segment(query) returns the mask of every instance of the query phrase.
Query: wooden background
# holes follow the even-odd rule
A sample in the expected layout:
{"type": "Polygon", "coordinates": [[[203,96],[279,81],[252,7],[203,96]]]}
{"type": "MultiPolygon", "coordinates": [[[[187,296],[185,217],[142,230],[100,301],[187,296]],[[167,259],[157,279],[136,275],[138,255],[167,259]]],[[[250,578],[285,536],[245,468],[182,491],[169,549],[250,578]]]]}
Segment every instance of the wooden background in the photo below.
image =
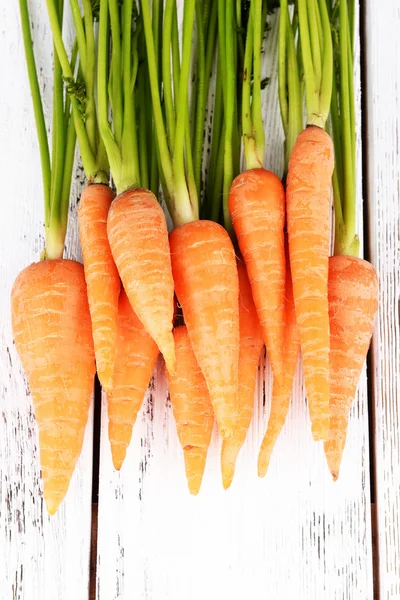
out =
{"type": "MultiPolygon", "coordinates": [[[[253,421],[231,490],[225,493],[220,480],[219,439],[214,435],[201,494],[191,498],[186,487],[183,464],[163,375],[158,367],[137,422],[122,472],[113,471],[107,435],[106,401],[99,398],[96,414],[101,414],[101,436],[93,435],[93,410],[89,420],[83,452],[66,499],[56,516],[50,519],[44,510],[38,461],[36,426],[26,382],[12,341],[9,308],[10,289],[18,271],[38,258],[43,245],[43,207],[39,159],[16,0],[0,3],[0,161],[3,185],[0,225],[0,600],[87,600],[90,596],[99,600],[200,600],[207,599],[338,600],[400,599],[400,439],[397,407],[400,394],[400,337],[399,314],[400,288],[400,2],[396,0],[364,0],[361,9],[361,50],[357,44],[358,218],[365,256],[373,262],[380,276],[380,308],[368,364],[368,381],[364,370],[351,418],[349,437],[339,481],[334,485],[330,479],[321,446],[312,442],[301,377],[298,371],[289,418],[276,448],[268,475],[262,481],[256,477],[256,457],[268,416],[271,390],[268,364],[261,363],[253,421]]],[[[276,47],[277,15],[273,16],[268,37],[263,70],[272,78],[264,93],[264,117],[267,139],[266,166],[282,174],[282,134],[277,102],[276,59],[271,48],[276,47]]],[[[47,117],[51,112],[50,60],[51,40],[44,0],[31,0],[32,23],[47,117]]],[[[80,259],[75,213],[83,175],[78,166],[72,196],[67,256],[80,259]]]]}

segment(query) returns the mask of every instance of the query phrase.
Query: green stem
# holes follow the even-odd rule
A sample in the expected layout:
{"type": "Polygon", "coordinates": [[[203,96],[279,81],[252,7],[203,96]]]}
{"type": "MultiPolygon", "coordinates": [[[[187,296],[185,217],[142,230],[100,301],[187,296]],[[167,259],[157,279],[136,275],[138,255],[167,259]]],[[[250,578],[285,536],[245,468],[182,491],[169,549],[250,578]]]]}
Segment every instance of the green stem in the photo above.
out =
{"type": "Polygon", "coordinates": [[[140,179],[142,187],[148,189],[150,184],[149,175],[148,148],[148,139],[151,140],[151,135],[148,137],[148,117],[149,107],[145,89],[145,68],[143,64],[139,69],[138,78],[138,100],[137,104],[138,108],[139,149],[140,159],[140,179]]]}
{"type": "Polygon", "coordinates": [[[85,126],[87,133],[89,142],[95,155],[97,143],[96,142],[97,128],[96,117],[95,94],[95,77],[96,60],[95,41],[93,27],[93,17],[91,4],[91,0],[83,0],[84,16],[86,39],[86,70],[82,64],[86,89],[86,93],[87,97],[85,126]]]}
{"type": "MultiPolygon", "coordinates": [[[[50,227],[53,220],[53,211],[57,212],[59,206],[63,181],[65,142],[64,103],[64,90],[61,66],[54,48],[54,63],[53,67],[54,71],[53,82],[53,108],[52,131],[52,162],[50,206],[50,227]]],[[[62,22],[63,8],[63,2],[58,0],[57,13],[59,24],[62,22]]]]}
{"type": "MultiPolygon", "coordinates": [[[[160,41],[162,37],[162,28],[163,0],[153,0],[153,9],[152,13],[153,17],[153,34],[156,62],[156,71],[158,75],[158,94],[160,94],[161,86],[161,69],[159,69],[159,65],[162,59],[162,45],[160,41]]],[[[156,127],[153,121],[153,108],[150,112],[150,126],[152,145],[157,151],[151,153],[151,159],[150,188],[156,196],[158,196],[160,180],[160,153],[159,151],[156,127]]],[[[149,73],[147,71],[148,88],[150,102],[149,106],[153,106],[150,78],[149,73]]],[[[144,40],[145,51],[146,53],[146,40],[144,40]]],[[[166,189],[166,185],[164,182],[164,189],[166,189]]],[[[147,64],[147,70],[148,71],[148,62],[147,64]]],[[[146,59],[147,62],[147,54],[146,59]]]]}
{"type": "Polygon", "coordinates": [[[71,187],[72,175],[75,155],[76,141],[76,133],[72,113],[68,120],[68,126],[67,130],[64,163],[63,181],[61,195],[61,204],[60,213],[62,230],[66,233],[68,220],[68,211],[71,187]]]}
{"type": "Polygon", "coordinates": [[[318,12],[317,0],[307,0],[308,28],[309,28],[313,67],[316,86],[319,90],[321,84],[322,72],[322,51],[323,47],[320,43],[320,38],[318,26],[317,10],[318,12]]]}
{"type": "Polygon", "coordinates": [[[85,30],[82,19],[81,14],[80,8],[78,0],[70,0],[70,5],[73,18],[76,37],[79,51],[79,55],[81,67],[84,74],[88,73],[87,64],[87,58],[86,54],[87,50],[85,30]]]}
{"type": "Polygon", "coordinates": [[[33,48],[33,44],[30,27],[30,19],[28,9],[27,0],[19,0],[24,47],[30,88],[33,104],[34,115],[40,154],[43,187],[44,201],[45,225],[47,228],[50,218],[50,201],[51,171],[50,156],[46,126],[38,80],[33,48]]]}
{"type": "MultiPolygon", "coordinates": [[[[201,188],[201,173],[203,149],[204,130],[204,126],[206,102],[206,97],[205,90],[207,89],[205,83],[206,74],[205,55],[205,43],[202,17],[200,0],[196,0],[196,17],[198,32],[198,53],[197,76],[197,88],[196,111],[195,131],[194,142],[194,175],[198,194],[200,194],[201,188]]],[[[210,81],[208,77],[207,82],[210,81]]]]}
{"type": "Polygon", "coordinates": [[[171,53],[172,29],[174,14],[176,7],[175,0],[166,0],[164,15],[163,33],[162,40],[162,72],[164,96],[164,104],[166,117],[166,121],[168,141],[170,151],[174,148],[175,132],[175,112],[173,99],[171,73],[171,53]]]}
{"type": "Polygon", "coordinates": [[[206,188],[207,192],[205,198],[205,209],[204,213],[206,217],[210,216],[212,211],[213,203],[211,199],[215,189],[215,181],[217,169],[217,161],[220,156],[219,152],[223,120],[223,101],[221,79],[221,71],[220,58],[218,54],[215,92],[212,121],[212,134],[211,149],[209,163],[209,169],[206,188]]]}
{"type": "Polygon", "coordinates": [[[254,147],[253,128],[251,102],[251,84],[253,64],[252,60],[253,54],[253,49],[254,35],[252,14],[253,6],[253,1],[250,6],[250,12],[248,20],[244,60],[242,92],[242,128],[245,162],[247,170],[255,167],[257,163],[254,159],[254,147]]]}
{"type": "Polygon", "coordinates": [[[220,222],[221,205],[223,196],[224,165],[224,154],[223,149],[225,141],[225,126],[222,130],[221,136],[219,141],[217,155],[216,164],[214,185],[211,191],[212,195],[211,212],[211,221],[220,222]]]}
{"type": "MultiPolygon", "coordinates": [[[[71,100],[75,126],[80,148],[81,157],[86,175],[89,180],[97,176],[98,170],[95,157],[91,147],[81,115],[77,99],[73,94],[71,100]]],[[[74,81],[73,73],[71,67],[64,45],[62,37],[61,28],[58,19],[55,0],[46,0],[48,11],[49,19],[52,31],[54,43],[61,66],[64,80],[74,81]]]]}
{"type": "Polygon", "coordinates": [[[307,12],[307,0],[298,0],[298,8],[300,35],[301,42],[302,58],[306,91],[307,115],[307,120],[308,124],[316,124],[323,127],[323,123],[319,116],[319,105],[318,98],[317,83],[314,72],[313,62],[310,41],[310,36],[307,12]]]}
{"type": "MultiPolygon", "coordinates": [[[[166,187],[168,191],[168,195],[172,197],[174,188],[171,158],[169,152],[168,145],[162,112],[159,88],[157,62],[155,48],[154,38],[151,24],[150,7],[147,0],[141,0],[143,23],[146,43],[150,83],[153,109],[153,113],[159,151],[160,160],[166,187]]],[[[168,206],[171,213],[173,206],[168,206]]]]}
{"type": "Polygon", "coordinates": [[[253,0],[254,4],[253,17],[253,88],[252,115],[253,127],[255,142],[255,157],[260,167],[262,167],[264,162],[265,146],[265,136],[262,118],[261,87],[261,54],[263,34],[262,5],[262,0],[253,0]]]}
{"type": "Polygon", "coordinates": [[[287,14],[286,18],[289,25],[287,28],[287,45],[288,49],[287,54],[288,90],[289,105],[288,114],[288,128],[285,142],[286,156],[285,163],[286,165],[285,174],[288,168],[289,158],[297,138],[300,133],[303,129],[303,120],[302,99],[303,97],[301,89],[300,76],[293,29],[290,23],[290,18],[287,4],[286,9],[287,14]]]}
{"type": "Polygon", "coordinates": [[[289,116],[289,111],[287,93],[288,80],[287,65],[287,56],[286,56],[288,40],[288,33],[287,33],[290,23],[288,26],[288,7],[287,0],[281,0],[280,5],[279,28],[278,51],[278,91],[280,111],[285,138],[288,136],[289,116]]]}
{"type": "Polygon", "coordinates": [[[123,108],[122,89],[121,80],[122,74],[121,51],[121,34],[119,14],[119,4],[118,0],[109,0],[109,8],[111,28],[112,46],[112,56],[111,61],[112,67],[112,87],[111,91],[112,99],[113,117],[114,133],[117,144],[121,144],[124,117],[123,108]]]}
{"type": "Polygon", "coordinates": [[[108,87],[107,76],[108,54],[109,50],[108,41],[108,0],[100,0],[99,28],[98,43],[98,117],[100,133],[105,146],[113,177],[120,172],[122,160],[121,154],[118,145],[115,140],[108,119],[108,99],[107,95],[108,87]]]}
{"type": "Polygon", "coordinates": [[[329,114],[332,92],[333,68],[333,56],[331,30],[328,12],[326,4],[326,0],[319,0],[319,5],[322,25],[324,45],[323,46],[323,61],[322,76],[320,94],[320,112],[324,125],[325,124],[329,114]]]}
{"type": "Polygon", "coordinates": [[[227,77],[226,66],[226,39],[225,28],[226,24],[225,17],[225,0],[217,0],[218,4],[218,52],[220,61],[221,77],[222,90],[223,94],[224,102],[225,104],[226,84],[227,77]]]}
{"type": "Polygon", "coordinates": [[[172,70],[174,90],[174,94],[175,98],[177,97],[179,92],[180,70],[180,63],[179,40],[179,35],[177,15],[176,4],[174,1],[174,11],[172,29],[172,70]]]}
{"type": "Polygon", "coordinates": [[[342,129],[344,180],[344,199],[343,204],[344,220],[346,228],[346,240],[349,245],[356,232],[355,182],[352,134],[352,130],[350,100],[350,93],[349,88],[353,86],[353,73],[349,74],[349,65],[348,56],[351,51],[348,44],[348,24],[347,3],[345,0],[341,0],[339,8],[340,44],[340,77],[341,81],[340,92],[340,104],[341,108],[340,117],[342,129]]]}
{"type": "Polygon", "coordinates": [[[223,199],[223,205],[224,225],[229,234],[233,236],[233,229],[228,206],[228,201],[229,193],[233,178],[233,153],[232,149],[233,139],[234,115],[235,89],[234,52],[233,36],[234,28],[234,19],[233,4],[231,0],[226,0],[225,15],[226,22],[225,29],[226,36],[225,40],[226,56],[226,73],[225,120],[224,168],[223,199]]]}

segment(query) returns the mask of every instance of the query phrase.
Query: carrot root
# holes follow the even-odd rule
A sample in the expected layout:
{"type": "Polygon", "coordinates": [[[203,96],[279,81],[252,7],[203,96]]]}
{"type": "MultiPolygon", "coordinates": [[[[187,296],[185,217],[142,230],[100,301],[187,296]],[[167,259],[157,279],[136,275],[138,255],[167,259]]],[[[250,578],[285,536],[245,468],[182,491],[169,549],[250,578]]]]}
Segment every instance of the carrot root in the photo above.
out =
{"type": "Polygon", "coordinates": [[[301,132],[296,141],[290,157],[287,181],[287,219],[290,259],[296,315],[300,335],[305,383],[314,440],[319,441],[327,440],[329,432],[329,341],[328,286],[328,264],[330,233],[330,198],[331,180],[334,164],[333,143],[328,134],[319,127],[311,126],[301,132]]]}

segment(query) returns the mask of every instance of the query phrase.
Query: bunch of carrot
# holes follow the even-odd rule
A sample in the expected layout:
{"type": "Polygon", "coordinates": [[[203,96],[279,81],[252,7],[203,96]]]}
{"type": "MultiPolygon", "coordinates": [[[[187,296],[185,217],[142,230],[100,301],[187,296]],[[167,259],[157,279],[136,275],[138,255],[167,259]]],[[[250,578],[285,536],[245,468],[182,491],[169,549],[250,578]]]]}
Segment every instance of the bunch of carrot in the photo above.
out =
{"type": "Polygon", "coordinates": [[[377,278],[372,266],[359,258],[355,224],[355,137],[353,75],[353,16],[346,0],[298,0],[291,18],[287,0],[280,1],[279,60],[279,98],[285,135],[286,183],[264,168],[265,138],[262,117],[262,45],[267,14],[266,2],[234,3],[229,0],[185,0],[180,48],[176,1],[120,0],[82,1],[70,0],[77,39],[69,59],[62,36],[63,0],[46,0],[55,45],[53,147],[50,159],[30,36],[27,0],[20,0],[23,31],[41,154],[45,197],[46,247],[43,259],[18,275],[12,294],[13,330],[18,351],[30,382],[38,425],[45,498],[49,513],[55,513],[66,492],[82,446],[95,370],[108,396],[109,435],[114,468],[121,469],[138,413],[160,351],[166,364],[168,386],[191,494],[199,493],[215,419],[222,439],[221,462],[223,486],[229,488],[251,422],[259,360],[265,344],[274,376],[270,417],[258,458],[259,476],[266,474],[274,445],[285,422],[300,348],[314,440],[323,441],[330,470],[337,479],[346,434],[348,415],[370,340],[377,303],[377,278]],[[84,266],[62,259],[76,136],[87,180],[79,205],[79,224],[84,266]],[[203,143],[210,74],[217,55],[217,76],[210,162],[207,179],[203,182],[203,143]],[[330,196],[332,176],[335,205],[335,256],[330,258],[330,196]],[[174,230],[168,235],[166,216],[158,200],[159,181],[174,230]],[[302,112],[304,78],[308,121],[304,130],[302,112]],[[240,173],[240,137],[243,141],[245,170],[240,173]],[[197,76],[189,94],[191,63],[197,76]],[[181,325],[174,327],[177,298],[181,325]],[[326,130],[330,113],[333,141],[326,130]]]}

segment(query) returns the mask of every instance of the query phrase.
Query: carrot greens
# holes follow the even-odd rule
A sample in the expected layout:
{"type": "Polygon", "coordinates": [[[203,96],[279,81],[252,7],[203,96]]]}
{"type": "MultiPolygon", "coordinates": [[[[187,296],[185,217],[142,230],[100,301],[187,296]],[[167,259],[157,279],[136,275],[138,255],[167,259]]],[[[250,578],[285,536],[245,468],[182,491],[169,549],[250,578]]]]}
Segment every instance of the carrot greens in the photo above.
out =
{"type": "Polygon", "coordinates": [[[354,24],[354,3],[350,0],[334,0],[330,6],[334,55],[333,61],[335,73],[333,80],[333,91],[331,105],[331,126],[335,152],[335,170],[333,176],[333,187],[335,211],[335,254],[354,256],[358,256],[359,250],[359,241],[356,231],[356,170],[354,86],[353,64],[354,24]]]}
{"type": "MultiPolygon", "coordinates": [[[[71,115],[70,104],[64,93],[64,85],[60,66],[56,54],[54,60],[54,65],[53,82],[54,80],[51,156],[47,131],[38,79],[30,27],[30,20],[27,0],[19,1],[23,37],[27,68],[32,98],[41,162],[44,199],[45,227],[45,248],[42,254],[42,259],[53,259],[62,258],[68,221],[68,211],[71,182],[76,140],[74,121],[71,115]]],[[[63,2],[58,1],[55,7],[54,17],[61,27],[63,16],[63,2]]],[[[71,70],[75,69],[76,55],[75,51],[69,64],[71,70]]]]}

